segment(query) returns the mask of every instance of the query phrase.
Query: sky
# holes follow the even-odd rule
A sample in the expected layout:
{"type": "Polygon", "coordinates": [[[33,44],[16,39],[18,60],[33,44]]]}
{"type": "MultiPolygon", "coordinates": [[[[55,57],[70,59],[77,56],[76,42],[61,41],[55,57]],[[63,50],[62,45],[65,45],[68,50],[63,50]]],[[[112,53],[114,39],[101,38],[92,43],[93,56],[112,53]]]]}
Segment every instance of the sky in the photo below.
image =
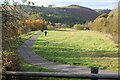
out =
{"type": "MultiPolygon", "coordinates": [[[[46,7],[49,5],[52,5],[50,4],[57,6],[55,7],[68,6],[74,4],[82,6],[91,8],[92,9],[113,9],[117,7],[118,5],[118,3],[120,0],[13,0],[16,1],[28,1],[35,2],[36,7],[37,6],[41,6],[42,5],[46,7]]],[[[5,0],[0,0],[0,2],[3,1],[5,0]]]]}
{"type": "Polygon", "coordinates": [[[42,5],[47,6],[51,4],[57,6],[58,7],[62,6],[66,6],[74,4],[82,6],[87,7],[94,9],[114,9],[118,4],[118,3],[120,0],[28,0],[34,2],[35,2],[37,6],[41,6],[42,5]]]}

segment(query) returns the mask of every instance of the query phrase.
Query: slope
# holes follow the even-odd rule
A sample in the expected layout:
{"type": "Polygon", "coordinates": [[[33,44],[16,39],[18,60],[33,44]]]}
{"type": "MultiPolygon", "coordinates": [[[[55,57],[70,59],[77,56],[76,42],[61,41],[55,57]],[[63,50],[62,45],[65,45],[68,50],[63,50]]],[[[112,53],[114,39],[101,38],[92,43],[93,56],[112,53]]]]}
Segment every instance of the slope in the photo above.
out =
{"type": "Polygon", "coordinates": [[[89,8],[84,7],[77,5],[69,5],[71,6],[63,7],[55,7],[51,8],[47,7],[40,7],[39,11],[38,9],[39,13],[34,14],[29,17],[29,19],[36,19],[40,18],[50,22],[53,24],[56,23],[62,23],[70,25],[71,27],[75,24],[83,24],[87,21],[93,21],[97,16],[98,18],[99,14],[93,10],[89,8]]]}

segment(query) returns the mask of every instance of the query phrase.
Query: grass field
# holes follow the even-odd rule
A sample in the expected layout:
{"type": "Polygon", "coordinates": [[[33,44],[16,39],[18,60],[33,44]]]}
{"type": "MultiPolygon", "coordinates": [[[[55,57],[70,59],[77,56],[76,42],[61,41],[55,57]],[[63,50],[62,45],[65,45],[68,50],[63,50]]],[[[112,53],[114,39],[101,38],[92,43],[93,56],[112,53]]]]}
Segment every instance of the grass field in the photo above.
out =
{"type": "MultiPolygon", "coordinates": [[[[50,70],[40,67],[32,65],[27,63],[21,59],[22,63],[21,62],[21,67],[22,71],[26,71],[39,72],[57,72],[59,71],[50,70]]],[[[12,45],[12,49],[15,50],[17,49],[15,48],[17,48],[26,40],[33,36],[33,35],[38,33],[40,31],[34,31],[30,32],[21,36],[20,35],[20,39],[16,40],[15,44],[12,45]]],[[[46,77],[40,77],[36,78],[38,77],[34,78],[35,77],[30,78],[23,76],[27,79],[26,80],[28,79],[33,80],[90,80],[88,79],[70,79],[60,78],[46,77]]],[[[3,78],[3,80],[4,80],[4,79],[3,78]]]]}
{"type": "Polygon", "coordinates": [[[48,35],[45,37],[43,33],[40,37],[39,35],[39,37],[33,46],[33,51],[35,51],[38,55],[42,56],[47,59],[51,61],[68,64],[73,65],[92,67],[95,66],[95,67],[99,67],[101,69],[107,69],[115,71],[119,70],[118,69],[118,65],[117,50],[117,44],[114,44],[109,38],[105,36],[105,34],[99,32],[91,31],[78,31],[70,29],[59,29],[57,30],[48,30],[48,35]]]}
{"type": "MultiPolygon", "coordinates": [[[[40,67],[29,64],[22,60],[21,68],[23,71],[27,71],[38,72],[57,72],[59,71],[50,70],[40,67]]],[[[46,77],[40,77],[36,78],[33,77],[29,79],[36,80],[91,80],[89,79],[78,79],[68,78],[70,79],[66,78],[60,78],[46,77]]],[[[26,36],[26,34],[21,36],[21,40],[20,43],[21,43],[27,39],[33,36],[33,35],[38,33],[38,31],[36,31],[34,32],[28,33],[26,36]]],[[[25,78],[28,79],[30,78],[25,78]]]]}

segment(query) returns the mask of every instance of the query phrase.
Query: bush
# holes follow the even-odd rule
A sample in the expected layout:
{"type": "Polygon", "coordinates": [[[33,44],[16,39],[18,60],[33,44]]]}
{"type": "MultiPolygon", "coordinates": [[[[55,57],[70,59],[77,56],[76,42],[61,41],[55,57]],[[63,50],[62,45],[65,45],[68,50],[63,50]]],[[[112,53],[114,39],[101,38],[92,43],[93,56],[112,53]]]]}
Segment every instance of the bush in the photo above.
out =
{"type": "Polygon", "coordinates": [[[62,28],[70,28],[70,26],[66,24],[62,24],[61,27],[62,28]]]}
{"type": "Polygon", "coordinates": [[[12,52],[4,51],[2,57],[3,55],[3,61],[2,62],[5,69],[6,70],[12,71],[10,70],[15,71],[20,70],[20,64],[21,62],[17,53],[16,52],[12,52]]]}
{"type": "Polygon", "coordinates": [[[56,28],[51,25],[47,25],[47,29],[54,29],[56,28]]]}
{"type": "Polygon", "coordinates": [[[73,27],[75,28],[73,29],[80,30],[89,30],[89,27],[85,25],[77,24],[76,23],[73,27]]]}

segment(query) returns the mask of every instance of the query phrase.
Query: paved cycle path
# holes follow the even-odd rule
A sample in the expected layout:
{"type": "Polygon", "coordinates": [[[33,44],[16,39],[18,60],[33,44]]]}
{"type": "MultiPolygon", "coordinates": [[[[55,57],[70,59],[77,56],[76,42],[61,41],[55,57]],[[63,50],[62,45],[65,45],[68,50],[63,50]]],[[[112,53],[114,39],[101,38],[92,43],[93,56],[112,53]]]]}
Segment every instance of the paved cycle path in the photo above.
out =
{"type": "MultiPolygon", "coordinates": [[[[43,33],[39,32],[40,33],[36,34],[24,42],[17,50],[21,57],[28,63],[33,65],[42,67],[48,69],[54,70],[62,72],[68,72],[83,73],[91,73],[90,68],[89,68],[82,66],[75,66],[64,64],[53,62],[49,61],[46,59],[42,58],[42,57],[37,55],[36,53],[32,51],[32,46],[38,37],[39,36],[43,33]]],[[[117,74],[119,73],[107,70],[99,70],[99,73],[110,74],[117,74]]]]}

